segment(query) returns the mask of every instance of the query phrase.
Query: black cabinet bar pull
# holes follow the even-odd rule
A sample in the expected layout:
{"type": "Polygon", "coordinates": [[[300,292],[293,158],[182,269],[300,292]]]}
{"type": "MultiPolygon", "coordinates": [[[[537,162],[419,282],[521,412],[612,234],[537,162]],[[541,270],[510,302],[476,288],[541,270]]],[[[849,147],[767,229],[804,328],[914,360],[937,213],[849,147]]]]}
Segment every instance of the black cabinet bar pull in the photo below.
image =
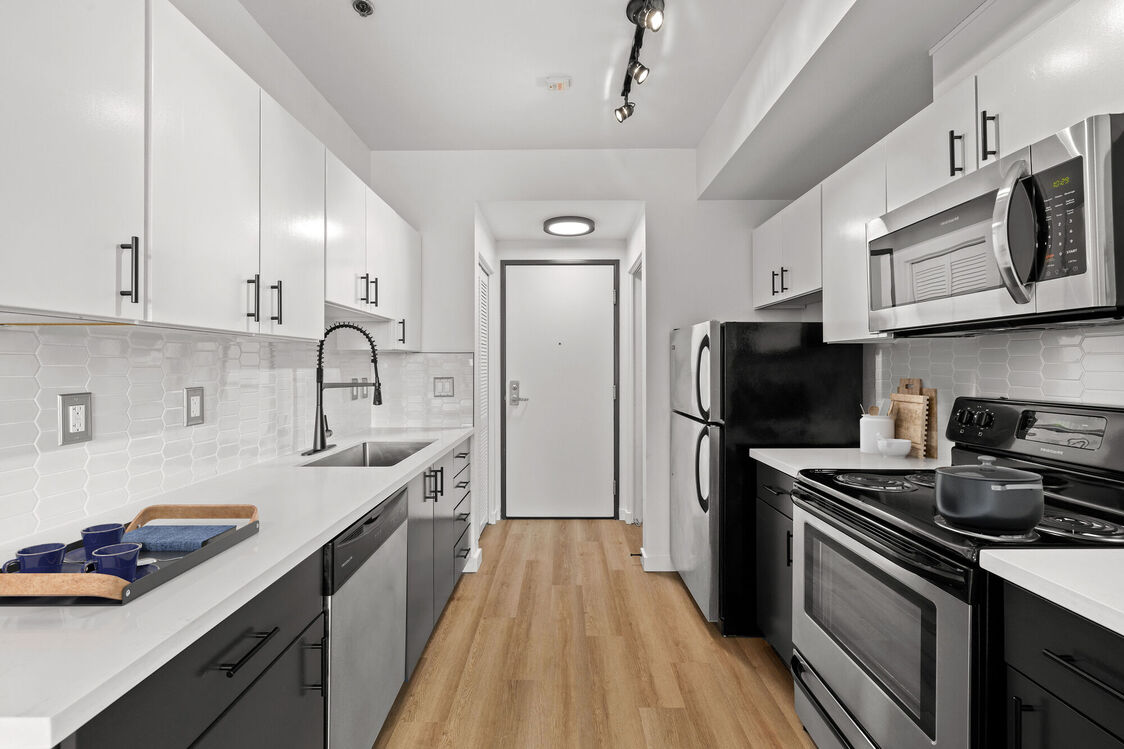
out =
{"type": "Polygon", "coordinates": [[[462,559],[467,559],[470,553],[470,549],[464,548],[457,551],[457,556],[462,559]]]}
{"type": "Polygon", "coordinates": [[[373,301],[370,303],[377,308],[379,305],[379,280],[376,276],[373,281],[374,288],[373,301]]]}
{"type": "Polygon", "coordinates": [[[245,666],[257,653],[261,651],[270,640],[280,631],[279,627],[274,627],[270,632],[260,632],[252,633],[250,637],[259,640],[252,649],[234,664],[220,664],[217,669],[226,673],[227,678],[233,678],[241,668],[245,666]]]}
{"type": "Polygon", "coordinates": [[[791,567],[793,563],[793,531],[786,531],[786,566],[791,567]]]}
{"type": "Polygon", "coordinates": [[[1022,732],[1023,714],[1036,710],[1033,706],[1025,705],[1019,697],[1015,696],[1011,698],[1011,726],[1010,739],[1009,743],[1012,749],[1021,749],[1023,744],[1022,739],[1022,732]]]}
{"type": "Polygon", "coordinates": [[[774,496],[791,496],[789,492],[785,490],[776,488],[770,485],[762,485],[766,490],[774,496]]]}
{"type": "Polygon", "coordinates": [[[468,487],[470,483],[466,480],[467,481],[461,481],[456,484],[456,488],[460,489],[464,489],[468,487]]]}
{"type": "Polygon", "coordinates": [[[406,320],[402,318],[399,322],[401,326],[401,335],[397,342],[404,344],[406,343],[406,320]]]}
{"type": "Polygon", "coordinates": [[[786,268],[782,266],[780,273],[780,280],[781,286],[780,290],[782,294],[790,290],[785,284],[785,274],[790,271],[786,268]]]}
{"type": "Polygon", "coordinates": [[[470,513],[464,512],[466,513],[458,513],[456,517],[457,521],[466,521],[470,518],[470,513]]]}
{"type": "Polygon", "coordinates": [[[1049,659],[1119,701],[1124,702],[1124,693],[1076,665],[1078,659],[1071,655],[1062,655],[1055,653],[1048,649],[1043,649],[1042,654],[1049,659]]]}
{"type": "Polygon", "coordinates": [[[364,274],[359,277],[364,284],[364,290],[363,294],[360,298],[360,301],[364,303],[370,304],[370,274],[364,274]]]}
{"type": "Polygon", "coordinates": [[[122,290],[119,292],[120,296],[129,298],[131,303],[135,304],[139,303],[139,237],[133,235],[129,243],[120,244],[119,248],[123,250],[129,250],[131,254],[131,270],[130,274],[131,278],[131,288],[127,290],[122,290]]]}
{"type": "Polygon", "coordinates": [[[963,166],[957,166],[956,159],[957,142],[961,142],[965,139],[963,135],[957,135],[953,130],[949,130],[948,134],[949,156],[949,176],[956,176],[957,174],[964,173],[965,169],[963,166]]]}
{"type": "Polygon", "coordinates": [[[983,160],[987,160],[991,156],[998,156],[998,149],[989,149],[988,140],[988,123],[997,123],[998,115],[988,115],[987,110],[982,110],[981,115],[981,151],[983,160]]]}
{"type": "Polygon", "coordinates": [[[260,274],[255,274],[254,277],[247,280],[247,284],[252,285],[254,289],[253,311],[246,314],[246,317],[252,319],[256,322],[260,322],[260,274]]]}
{"type": "Polygon", "coordinates": [[[433,479],[433,486],[436,487],[436,472],[432,470],[427,470],[423,475],[423,503],[430,499],[434,499],[436,502],[436,491],[432,496],[430,493],[430,480],[433,479]]]}
{"type": "Polygon", "coordinates": [[[320,683],[302,685],[305,691],[319,691],[322,696],[324,693],[324,683],[327,681],[326,676],[325,640],[314,643],[304,643],[305,648],[312,651],[319,651],[321,654],[320,683]]]}
{"type": "Polygon", "coordinates": [[[773,296],[777,295],[779,292],[776,284],[779,274],[774,270],[771,275],[772,275],[772,283],[771,287],[773,296]]]}
{"type": "Polygon", "coordinates": [[[283,292],[282,281],[278,280],[276,284],[270,287],[271,290],[276,290],[277,294],[277,315],[269,317],[272,321],[276,321],[279,326],[283,324],[283,292]]]}
{"type": "Polygon", "coordinates": [[[468,452],[460,452],[462,453],[457,453],[453,456],[457,459],[466,459],[470,456],[468,452]]]}
{"type": "Polygon", "coordinates": [[[439,496],[443,496],[445,492],[444,479],[444,467],[441,467],[435,470],[435,475],[439,483],[437,484],[436,493],[439,496]]]}

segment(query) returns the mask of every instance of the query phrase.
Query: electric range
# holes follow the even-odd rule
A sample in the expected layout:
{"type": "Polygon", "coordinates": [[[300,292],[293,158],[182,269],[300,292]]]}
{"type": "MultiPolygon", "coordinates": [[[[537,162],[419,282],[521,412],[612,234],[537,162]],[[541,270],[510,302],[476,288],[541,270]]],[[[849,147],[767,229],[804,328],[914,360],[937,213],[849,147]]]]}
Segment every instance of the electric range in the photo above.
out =
{"type": "Polygon", "coordinates": [[[820,747],[981,747],[991,745],[998,728],[989,722],[989,689],[995,584],[977,563],[982,548],[1108,545],[1124,547],[1124,410],[1064,404],[961,398],[956,401],[945,434],[954,444],[952,464],[975,464],[981,456],[995,457],[998,464],[1041,474],[1047,499],[1043,520],[1026,534],[993,534],[956,526],[937,514],[934,471],[870,471],[801,470],[794,491],[794,568],[793,671],[797,681],[797,711],[820,747]]]}

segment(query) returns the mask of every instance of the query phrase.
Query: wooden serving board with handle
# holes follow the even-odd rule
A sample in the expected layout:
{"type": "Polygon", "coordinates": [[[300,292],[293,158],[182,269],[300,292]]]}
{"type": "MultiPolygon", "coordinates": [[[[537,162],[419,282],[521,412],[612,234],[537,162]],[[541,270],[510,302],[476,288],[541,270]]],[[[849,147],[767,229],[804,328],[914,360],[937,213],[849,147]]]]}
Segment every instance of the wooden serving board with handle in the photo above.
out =
{"type": "Polygon", "coordinates": [[[925,457],[928,437],[929,407],[929,399],[924,395],[907,395],[895,393],[890,396],[891,402],[890,414],[894,417],[895,431],[895,439],[908,439],[912,444],[909,457],[925,457]]]}

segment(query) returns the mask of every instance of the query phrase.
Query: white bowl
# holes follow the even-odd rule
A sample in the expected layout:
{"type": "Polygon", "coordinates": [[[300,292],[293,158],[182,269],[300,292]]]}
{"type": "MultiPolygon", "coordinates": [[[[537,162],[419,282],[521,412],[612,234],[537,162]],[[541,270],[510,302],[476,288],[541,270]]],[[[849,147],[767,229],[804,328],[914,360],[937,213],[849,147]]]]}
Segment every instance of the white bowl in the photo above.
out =
{"type": "Polygon", "coordinates": [[[880,454],[886,457],[904,457],[908,455],[912,447],[911,441],[906,439],[883,439],[879,438],[877,442],[878,449],[880,454]]]}

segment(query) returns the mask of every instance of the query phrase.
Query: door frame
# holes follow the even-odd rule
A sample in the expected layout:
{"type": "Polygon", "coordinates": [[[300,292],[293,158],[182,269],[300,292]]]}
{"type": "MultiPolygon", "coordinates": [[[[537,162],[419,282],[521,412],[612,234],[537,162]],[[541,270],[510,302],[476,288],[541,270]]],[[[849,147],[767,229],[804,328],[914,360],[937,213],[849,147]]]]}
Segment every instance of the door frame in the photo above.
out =
{"type": "Polygon", "coordinates": [[[616,395],[613,405],[614,481],[613,504],[613,518],[619,518],[620,510],[620,339],[620,259],[563,260],[551,259],[536,260],[500,260],[500,322],[501,326],[500,347],[501,364],[500,369],[501,402],[503,411],[501,418],[500,475],[500,510],[502,519],[507,519],[507,477],[506,473],[507,459],[508,386],[507,365],[507,270],[509,266],[611,266],[613,270],[613,290],[614,294],[613,317],[613,383],[616,395]]]}

